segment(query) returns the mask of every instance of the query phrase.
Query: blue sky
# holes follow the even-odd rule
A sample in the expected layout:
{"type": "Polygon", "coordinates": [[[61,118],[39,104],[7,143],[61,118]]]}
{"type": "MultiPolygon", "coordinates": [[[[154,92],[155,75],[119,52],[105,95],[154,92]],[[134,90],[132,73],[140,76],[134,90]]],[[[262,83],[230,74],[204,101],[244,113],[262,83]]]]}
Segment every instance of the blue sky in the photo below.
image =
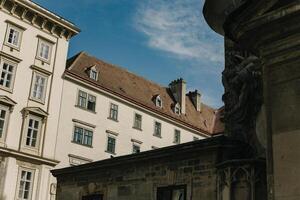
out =
{"type": "Polygon", "coordinates": [[[90,54],[110,63],[121,66],[128,69],[128,70],[160,84],[166,87],[172,80],[182,77],[187,81],[187,89],[190,90],[198,89],[202,94],[202,98],[205,103],[214,107],[218,107],[222,105],[221,97],[223,93],[223,88],[221,82],[221,74],[224,64],[223,51],[223,38],[212,31],[205,22],[202,15],[203,0],[33,0],[37,3],[60,15],[76,24],[82,31],[79,35],[73,38],[70,43],[69,57],[81,51],[85,51],[90,54]]]}

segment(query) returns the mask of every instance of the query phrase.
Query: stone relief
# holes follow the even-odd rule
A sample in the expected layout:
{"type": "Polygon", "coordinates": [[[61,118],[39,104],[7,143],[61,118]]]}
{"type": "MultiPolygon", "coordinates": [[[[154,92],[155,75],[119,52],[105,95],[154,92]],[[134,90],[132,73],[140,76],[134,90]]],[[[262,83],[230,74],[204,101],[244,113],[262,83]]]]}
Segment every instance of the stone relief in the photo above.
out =
{"type": "Polygon", "coordinates": [[[258,151],[262,151],[257,142],[255,130],[256,122],[256,118],[261,108],[262,102],[262,79],[261,81],[262,70],[260,60],[258,57],[239,52],[233,50],[231,51],[227,51],[225,55],[226,62],[225,69],[222,74],[222,80],[225,90],[223,97],[223,99],[225,106],[224,120],[226,125],[226,134],[231,137],[247,142],[258,151]]]}

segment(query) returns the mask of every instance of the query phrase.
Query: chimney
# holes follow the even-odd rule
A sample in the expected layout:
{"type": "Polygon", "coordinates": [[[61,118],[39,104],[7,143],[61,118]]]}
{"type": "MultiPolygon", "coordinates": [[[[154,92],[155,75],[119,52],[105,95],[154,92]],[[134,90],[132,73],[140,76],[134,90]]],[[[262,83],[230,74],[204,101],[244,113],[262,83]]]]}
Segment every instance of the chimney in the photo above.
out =
{"type": "Polygon", "coordinates": [[[195,107],[195,109],[199,112],[201,112],[201,94],[197,91],[199,90],[196,90],[192,92],[187,93],[189,94],[188,95],[190,98],[192,102],[195,107]]]}
{"type": "Polygon", "coordinates": [[[176,80],[175,80],[170,83],[169,86],[170,89],[172,93],[174,98],[180,105],[181,109],[181,113],[184,114],[186,113],[186,82],[181,78],[176,80]]]}

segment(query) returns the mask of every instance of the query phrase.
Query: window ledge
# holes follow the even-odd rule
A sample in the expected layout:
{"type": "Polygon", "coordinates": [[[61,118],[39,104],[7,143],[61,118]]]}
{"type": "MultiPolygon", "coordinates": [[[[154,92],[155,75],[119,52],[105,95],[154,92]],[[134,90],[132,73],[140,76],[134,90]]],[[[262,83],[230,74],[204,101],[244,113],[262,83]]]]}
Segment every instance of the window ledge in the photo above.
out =
{"type": "Polygon", "coordinates": [[[92,145],[87,145],[75,142],[76,141],[70,141],[74,144],[81,145],[82,146],[90,148],[94,148],[93,147],[92,145]]]}
{"type": "Polygon", "coordinates": [[[113,155],[117,155],[116,154],[115,152],[112,152],[105,150],[105,152],[113,155]]]}
{"type": "Polygon", "coordinates": [[[35,58],[40,61],[49,65],[51,64],[51,61],[49,60],[44,59],[38,56],[35,57],[35,58]]]}
{"type": "Polygon", "coordinates": [[[7,92],[12,93],[13,93],[13,89],[5,87],[1,85],[0,84],[0,89],[1,89],[7,92]]]}
{"type": "Polygon", "coordinates": [[[32,97],[31,97],[28,99],[37,103],[39,103],[43,105],[45,105],[45,100],[39,100],[32,97]]]}
{"type": "Polygon", "coordinates": [[[16,46],[5,41],[4,45],[12,49],[9,50],[11,51],[15,50],[19,52],[20,50],[20,46],[16,46]]]}
{"type": "Polygon", "coordinates": [[[117,122],[120,122],[118,120],[110,117],[107,117],[107,119],[117,122]]]}
{"type": "Polygon", "coordinates": [[[163,136],[154,134],[152,135],[158,138],[163,138],[161,137],[163,136]]]}
{"type": "Polygon", "coordinates": [[[142,129],[138,127],[133,126],[132,128],[137,130],[142,131],[142,129]]]}
{"type": "Polygon", "coordinates": [[[95,114],[97,114],[97,112],[90,110],[87,109],[77,105],[74,106],[85,111],[95,114]]]}

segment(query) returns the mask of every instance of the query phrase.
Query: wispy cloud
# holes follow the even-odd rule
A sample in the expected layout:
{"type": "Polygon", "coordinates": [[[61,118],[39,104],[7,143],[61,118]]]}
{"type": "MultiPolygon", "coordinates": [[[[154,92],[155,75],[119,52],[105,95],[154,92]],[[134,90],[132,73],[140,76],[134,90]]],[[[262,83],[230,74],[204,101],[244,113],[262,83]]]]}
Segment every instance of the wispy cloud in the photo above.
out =
{"type": "Polygon", "coordinates": [[[223,44],[222,39],[212,35],[212,32],[206,24],[203,18],[201,6],[203,5],[203,0],[145,0],[140,3],[135,18],[135,26],[137,30],[145,34],[148,38],[148,44],[149,46],[169,53],[181,59],[188,59],[194,61],[198,61],[207,63],[211,62],[215,65],[220,65],[223,61],[223,44]]]}

